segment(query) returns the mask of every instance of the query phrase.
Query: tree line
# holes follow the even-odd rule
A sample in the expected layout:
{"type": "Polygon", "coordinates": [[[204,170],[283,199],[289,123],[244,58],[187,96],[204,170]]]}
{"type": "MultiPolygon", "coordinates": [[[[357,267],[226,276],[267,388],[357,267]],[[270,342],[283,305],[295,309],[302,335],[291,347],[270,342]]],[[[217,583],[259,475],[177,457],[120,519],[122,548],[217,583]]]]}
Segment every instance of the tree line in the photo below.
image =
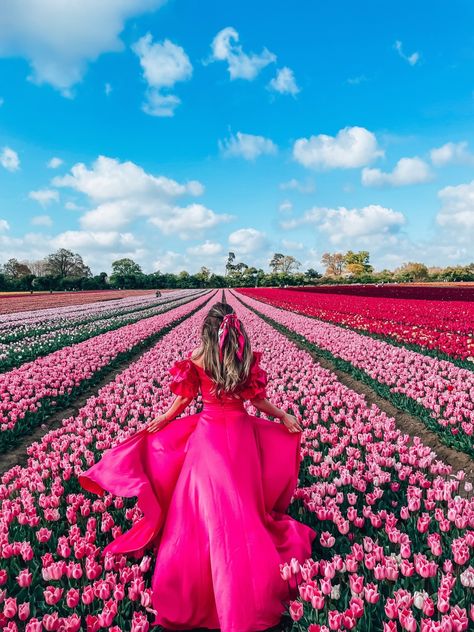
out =
{"type": "Polygon", "coordinates": [[[12,257],[0,267],[0,291],[25,291],[92,290],[112,288],[130,289],[277,286],[309,285],[343,283],[380,283],[422,281],[474,281],[474,262],[464,266],[430,267],[418,262],[408,262],[392,270],[374,271],[368,251],[325,252],[320,259],[325,271],[321,273],[312,268],[301,271],[301,263],[295,257],[275,252],[268,264],[267,271],[237,260],[234,252],[228,252],[224,275],[216,274],[203,265],[198,272],[191,274],[185,269],[178,273],[164,273],[159,271],[144,273],[140,265],[128,257],[113,261],[110,276],[106,271],[94,276],[79,254],[62,248],[39,261],[19,261],[12,257]]]}

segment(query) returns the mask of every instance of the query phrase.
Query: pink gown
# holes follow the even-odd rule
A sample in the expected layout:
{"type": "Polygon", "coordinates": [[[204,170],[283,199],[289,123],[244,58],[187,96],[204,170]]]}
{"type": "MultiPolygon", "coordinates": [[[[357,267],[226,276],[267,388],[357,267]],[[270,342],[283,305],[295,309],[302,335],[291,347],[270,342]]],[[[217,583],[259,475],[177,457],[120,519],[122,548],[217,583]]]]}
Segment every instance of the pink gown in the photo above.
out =
{"type": "Polygon", "coordinates": [[[297,589],[281,578],[279,565],[295,557],[301,562],[310,557],[316,531],[291,517],[286,512],[297,483],[300,461],[301,432],[290,433],[284,425],[248,414],[243,405],[244,399],[266,396],[267,373],[260,365],[261,352],[255,352],[249,377],[239,390],[240,399],[225,394],[220,402],[211,392],[212,379],[189,358],[176,361],[170,370],[172,376],[171,391],[177,395],[194,396],[201,390],[203,405],[201,413],[178,417],[154,434],[143,429],[103,454],[102,458],[79,477],[80,484],[87,490],[100,495],[107,491],[122,497],[136,497],[143,516],[132,528],[109,543],[102,552],[142,554],[147,545],[154,546],[156,558],[152,580],[153,606],[157,613],[154,624],[173,630],[198,628],[219,629],[223,632],[257,632],[278,624],[289,600],[297,596],[297,589]]]}

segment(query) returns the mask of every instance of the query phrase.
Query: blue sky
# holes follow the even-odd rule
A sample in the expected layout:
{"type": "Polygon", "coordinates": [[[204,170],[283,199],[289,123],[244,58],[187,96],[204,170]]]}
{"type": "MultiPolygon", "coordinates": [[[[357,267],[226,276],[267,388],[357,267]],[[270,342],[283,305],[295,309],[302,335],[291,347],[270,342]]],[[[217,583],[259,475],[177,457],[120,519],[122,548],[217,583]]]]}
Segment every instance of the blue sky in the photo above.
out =
{"type": "Polygon", "coordinates": [[[239,260],[266,270],[274,251],[294,255],[307,268],[321,269],[322,252],[368,249],[375,269],[394,268],[409,260],[444,266],[473,261],[474,215],[474,91],[473,76],[474,56],[473,5],[467,1],[407,3],[286,1],[225,3],[146,0],[88,0],[61,8],[52,0],[0,4],[0,263],[13,256],[33,261],[62,246],[81,253],[94,272],[109,271],[112,260],[129,255],[147,271],[196,271],[204,265],[221,274],[230,249],[239,260]]]}

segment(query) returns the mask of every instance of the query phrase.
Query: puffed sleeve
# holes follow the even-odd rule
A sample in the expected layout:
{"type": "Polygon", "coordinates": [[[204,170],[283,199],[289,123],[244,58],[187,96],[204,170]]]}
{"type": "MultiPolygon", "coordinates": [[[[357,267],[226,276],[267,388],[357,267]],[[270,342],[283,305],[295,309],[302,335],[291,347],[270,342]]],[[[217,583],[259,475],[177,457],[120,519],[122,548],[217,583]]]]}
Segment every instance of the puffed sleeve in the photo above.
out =
{"type": "Polygon", "coordinates": [[[193,362],[187,358],[183,360],[177,360],[169,370],[169,372],[173,378],[169,385],[172,392],[177,395],[194,398],[198,393],[200,382],[198,372],[193,362]]]}
{"type": "Polygon", "coordinates": [[[243,386],[239,391],[240,396],[245,399],[257,399],[255,398],[263,399],[267,397],[266,390],[266,386],[268,382],[267,372],[260,366],[260,361],[262,353],[263,352],[255,351],[253,353],[253,360],[248,377],[243,386]]]}

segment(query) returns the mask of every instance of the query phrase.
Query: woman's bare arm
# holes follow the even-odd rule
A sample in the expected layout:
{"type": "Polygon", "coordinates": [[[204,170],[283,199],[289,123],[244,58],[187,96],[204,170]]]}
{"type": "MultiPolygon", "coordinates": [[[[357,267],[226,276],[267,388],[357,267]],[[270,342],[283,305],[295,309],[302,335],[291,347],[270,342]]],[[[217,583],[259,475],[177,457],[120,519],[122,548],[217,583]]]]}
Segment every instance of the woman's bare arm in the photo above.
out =
{"type": "Polygon", "coordinates": [[[249,400],[253,406],[258,410],[272,417],[276,417],[291,431],[302,431],[302,429],[294,415],[282,410],[274,405],[266,398],[258,398],[249,400]]]}
{"type": "Polygon", "coordinates": [[[176,396],[168,410],[161,414],[156,418],[149,422],[147,428],[149,432],[152,432],[159,429],[171,421],[182,412],[184,411],[194,398],[192,397],[186,397],[179,395],[176,396]]]}

